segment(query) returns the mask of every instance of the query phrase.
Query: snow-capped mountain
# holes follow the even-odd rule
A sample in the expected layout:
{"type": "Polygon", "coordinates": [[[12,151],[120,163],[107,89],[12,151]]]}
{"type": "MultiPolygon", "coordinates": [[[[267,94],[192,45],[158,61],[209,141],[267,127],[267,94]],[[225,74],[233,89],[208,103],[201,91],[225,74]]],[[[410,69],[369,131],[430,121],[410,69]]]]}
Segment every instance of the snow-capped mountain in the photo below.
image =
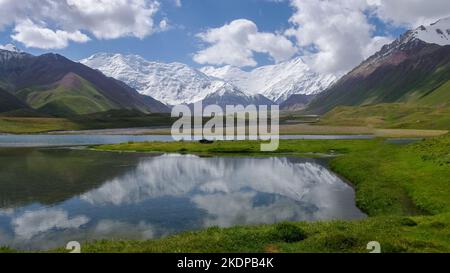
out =
{"type": "Polygon", "coordinates": [[[392,65],[397,65],[401,63],[417,53],[417,49],[429,45],[436,45],[443,46],[450,45],[450,18],[442,19],[428,26],[421,26],[415,29],[406,32],[393,42],[382,47],[382,49],[355,68],[349,75],[355,76],[359,75],[366,76],[373,72],[381,65],[389,64],[392,65]]]}
{"type": "Polygon", "coordinates": [[[178,63],[161,63],[148,61],[137,55],[127,55],[99,53],[80,61],[83,64],[95,69],[99,70],[109,77],[113,77],[126,83],[142,94],[148,95],[169,105],[188,104],[194,103],[202,100],[211,94],[218,94],[229,95],[235,93],[242,95],[246,95],[234,86],[222,80],[210,77],[199,71],[184,64],[178,63]]]}
{"type": "Polygon", "coordinates": [[[338,79],[338,76],[330,74],[325,75],[321,75],[311,70],[309,66],[299,57],[288,61],[273,65],[259,67],[249,72],[244,71],[236,67],[226,66],[218,68],[210,67],[205,67],[200,70],[210,76],[225,80],[235,85],[244,91],[253,94],[261,94],[274,101],[280,103],[286,100],[292,95],[296,94],[307,95],[314,95],[319,93],[327,88],[338,79]]]}
{"type": "Polygon", "coordinates": [[[4,65],[5,62],[10,60],[14,58],[15,59],[19,59],[32,56],[30,54],[26,53],[23,52],[13,45],[12,44],[8,44],[6,45],[0,45],[0,64],[4,65]]]}
{"type": "Polygon", "coordinates": [[[318,95],[308,106],[307,112],[317,114],[323,114],[339,106],[351,106],[372,105],[382,103],[408,103],[428,106],[433,105],[446,108],[450,103],[445,87],[450,79],[450,18],[446,18],[428,26],[422,26],[406,32],[393,42],[382,47],[382,49],[364,61],[323,93],[318,95]]]}
{"type": "Polygon", "coordinates": [[[228,83],[224,87],[213,93],[206,96],[202,101],[203,105],[218,105],[224,108],[228,105],[241,105],[245,106],[252,105],[265,105],[269,106],[275,103],[264,96],[259,94],[249,95],[243,92],[236,87],[228,83]]]}
{"type": "Polygon", "coordinates": [[[23,52],[14,45],[12,44],[7,44],[5,45],[0,45],[0,50],[4,50],[12,52],[20,53],[23,52]]]}
{"type": "Polygon", "coordinates": [[[412,35],[416,38],[425,42],[433,44],[437,44],[441,46],[450,45],[450,17],[442,19],[426,27],[422,26],[415,30],[412,35]]]}

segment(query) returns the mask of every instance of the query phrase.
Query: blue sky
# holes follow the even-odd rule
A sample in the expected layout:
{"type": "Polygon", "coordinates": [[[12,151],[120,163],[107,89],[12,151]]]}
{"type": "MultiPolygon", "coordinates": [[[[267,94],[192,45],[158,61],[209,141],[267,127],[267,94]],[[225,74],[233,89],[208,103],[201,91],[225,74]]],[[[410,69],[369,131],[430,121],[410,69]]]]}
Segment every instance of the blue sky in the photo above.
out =
{"type": "MultiPolygon", "coordinates": [[[[407,29],[417,24],[422,17],[424,22],[450,13],[450,7],[442,5],[447,1],[435,0],[436,8],[425,16],[421,16],[421,5],[434,5],[432,0],[410,6],[409,14],[389,6],[392,1],[380,0],[376,6],[368,4],[369,0],[346,0],[338,1],[304,0],[115,0],[110,2],[122,3],[127,2],[124,6],[117,5],[113,7],[103,1],[70,0],[60,1],[54,15],[50,15],[39,10],[46,2],[51,3],[57,0],[26,0],[22,1],[4,0],[0,9],[0,45],[12,43],[21,49],[36,55],[48,52],[56,52],[75,60],[82,59],[99,52],[138,54],[149,60],[164,62],[181,62],[197,67],[208,65],[235,65],[248,69],[285,60],[300,55],[308,55],[319,53],[312,63],[317,69],[332,72],[348,69],[379,47],[397,37],[407,29]],[[167,22],[169,27],[161,29],[160,24],[161,20],[167,22]],[[100,7],[112,12],[99,13],[100,7]],[[233,33],[242,31],[245,38],[233,33]],[[136,21],[129,22],[136,12],[136,21]],[[79,13],[74,12],[74,7],[79,8],[79,13]],[[97,2],[97,7],[89,3],[97,2]],[[95,20],[105,20],[104,24],[95,20]],[[145,20],[150,19],[152,26],[145,20]],[[238,22],[238,18],[247,20],[238,22]]],[[[399,2],[406,0],[393,0],[399,2]]]]}
{"type": "MultiPolygon", "coordinates": [[[[199,39],[194,35],[211,27],[219,27],[236,19],[245,18],[254,21],[260,30],[271,32],[284,29],[289,25],[288,21],[293,12],[288,2],[280,3],[261,0],[227,0],[223,1],[209,0],[184,0],[181,7],[177,7],[172,0],[161,1],[161,13],[156,16],[156,21],[168,18],[170,26],[168,30],[154,34],[143,39],[128,37],[112,40],[93,40],[83,44],[72,43],[65,49],[57,49],[43,50],[32,48],[27,48],[11,39],[12,26],[0,33],[0,44],[12,43],[21,49],[34,54],[40,54],[48,52],[56,52],[64,55],[74,60],[85,58],[97,52],[124,53],[137,54],[149,60],[168,62],[180,62],[196,66],[200,66],[192,60],[192,54],[200,48],[199,39]]],[[[272,63],[262,54],[257,56],[260,63],[265,64],[272,63]]]]}

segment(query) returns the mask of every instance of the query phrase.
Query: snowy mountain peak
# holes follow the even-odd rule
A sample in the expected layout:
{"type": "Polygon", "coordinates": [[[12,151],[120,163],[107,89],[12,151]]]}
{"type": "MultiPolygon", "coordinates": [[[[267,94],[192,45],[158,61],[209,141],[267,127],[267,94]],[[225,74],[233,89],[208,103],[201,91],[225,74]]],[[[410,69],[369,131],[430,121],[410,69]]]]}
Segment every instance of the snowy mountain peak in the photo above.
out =
{"type": "Polygon", "coordinates": [[[152,97],[170,105],[187,104],[194,103],[202,100],[210,94],[227,94],[231,93],[235,94],[241,92],[238,88],[227,82],[206,75],[200,71],[181,63],[160,63],[148,61],[141,57],[136,55],[125,55],[117,54],[99,53],[80,61],[83,64],[95,69],[99,70],[108,76],[113,77],[126,83],[141,93],[152,97]]]}
{"type": "Polygon", "coordinates": [[[23,52],[11,44],[6,44],[8,45],[0,45],[0,64],[4,64],[9,61],[13,59],[20,60],[31,56],[30,54],[23,52]]]}
{"type": "Polygon", "coordinates": [[[5,45],[0,45],[0,50],[4,50],[16,53],[21,53],[23,52],[14,45],[12,44],[7,44],[5,45]]]}
{"type": "Polygon", "coordinates": [[[421,26],[412,33],[413,37],[428,43],[433,44],[437,44],[441,46],[450,45],[450,17],[439,20],[428,26],[421,26]]]}
{"type": "Polygon", "coordinates": [[[123,81],[143,94],[151,96],[169,105],[190,104],[205,99],[208,95],[221,96],[228,96],[232,94],[234,98],[247,96],[246,99],[257,98],[259,94],[279,103],[284,101],[294,94],[314,95],[326,89],[337,79],[337,75],[321,75],[312,71],[306,63],[300,57],[281,63],[260,67],[248,72],[234,66],[214,67],[205,67],[199,70],[180,63],[160,63],[148,61],[138,55],[128,55],[100,53],[80,61],[82,63],[92,68],[100,70],[106,75],[123,81]]]}
{"type": "Polygon", "coordinates": [[[352,75],[368,75],[374,71],[381,64],[385,64],[398,65],[410,56],[414,56],[419,49],[430,44],[434,44],[442,46],[450,45],[450,17],[448,18],[442,19],[426,27],[425,26],[421,26],[413,30],[408,31],[391,43],[383,46],[382,49],[373,55],[352,71],[352,75]]]}
{"type": "Polygon", "coordinates": [[[312,71],[300,56],[291,60],[273,65],[263,66],[255,69],[249,72],[244,71],[236,67],[230,66],[226,66],[217,68],[211,67],[205,67],[200,70],[209,76],[225,80],[237,86],[244,91],[253,94],[261,94],[274,101],[279,102],[283,102],[291,96],[295,94],[312,95],[319,94],[339,78],[335,75],[321,75],[312,71]]]}

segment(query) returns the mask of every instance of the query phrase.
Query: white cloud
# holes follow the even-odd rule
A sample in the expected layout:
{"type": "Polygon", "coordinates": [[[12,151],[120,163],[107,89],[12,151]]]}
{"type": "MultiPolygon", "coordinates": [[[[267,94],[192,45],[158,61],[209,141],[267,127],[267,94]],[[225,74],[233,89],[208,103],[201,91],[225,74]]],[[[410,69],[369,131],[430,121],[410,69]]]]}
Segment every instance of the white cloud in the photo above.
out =
{"type": "Polygon", "coordinates": [[[398,26],[417,27],[421,24],[428,24],[440,18],[450,16],[450,0],[432,0],[428,1],[420,0],[345,0],[338,1],[323,0],[291,0],[291,4],[296,10],[290,21],[295,26],[286,31],[287,35],[295,36],[298,44],[308,56],[313,68],[320,72],[327,73],[333,73],[346,72],[377,51],[385,44],[393,40],[389,35],[383,36],[374,36],[375,26],[368,20],[368,15],[374,15],[386,23],[398,26]]]}
{"type": "Polygon", "coordinates": [[[126,36],[132,36],[140,38],[144,38],[153,32],[154,23],[152,17],[159,8],[159,4],[155,1],[135,0],[67,0],[67,6],[61,6],[71,16],[66,20],[69,25],[75,24],[81,29],[85,29],[93,33],[95,37],[102,39],[113,39],[126,36]]]}
{"type": "MultiPolygon", "coordinates": [[[[24,1],[6,0],[0,0],[0,30],[6,26],[13,25],[16,30],[30,24],[30,22],[38,23],[41,33],[45,37],[54,36],[51,39],[57,47],[48,47],[51,48],[61,48],[65,41],[85,41],[86,39],[80,37],[82,32],[91,34],[99,39],[113,39],[130,36],[131,37],[143,38],[155,32],[155,27],[153,17],[159,9],[159,3],[155,0],[67,0],[63,1],[53,0],[28,0],[24,1]],[[51,35],[49,31],[54,32],[51,35]]],[[[42,35],[37,35],[39,39],[35,41],[31,41],[27,39],[29,45],[33,44],[33,46],[42,40],[42,35]]]]}
{"type": "Polygon", "coordinates": [[[374,8],[376,14],[382,19],[397,25],[404,25],[408,27],[413,28],[423,25],[427,25],[445,17],[450,16],[450,1],[446,0],[392,0],[367,0],[368,4],[374,8]]]}
{"type": "Polygon", "coordinates": [[[371,39],[370,43],[366,45],[363,49],[363,55],[364,59],[366,59],[371,56],[376,52],[380,50],[383,46],[391,43],[394,39],[393,37],[386,37],[380,36],[376,36],[371,39]]]}
{"type": "Polygon", "coordinates": [[[29,20],[26,20],[17,25],[14,29],[14,33],[11,37],[16,41],[23,43],[27,47],[31,47],[45,49],[57,49],[64,48],[68,46],[69,41],[72,41],[82,43],[89,41],[90,39],[89,37],[79,31],[71,32],[67,32],[62,30],[58,30],[54,31],[48,28],[41,26],[35,24],[29,20]]]}
{"type": "Polygon", "coordinates": [[[201,64],[207,64],[222,65],[227,64],[241,67],[248,66],[256,66],[257,64],[254,58],[254,52],[265,53],[277,62],[286,60],[292,57],[297,52],[297,48],[285,36],[278,34],[259,32],[256,24],[249,20],[243,19],[239,19],[218,28],[213,28],[197,35],[201,40],[210,46],[198,52],[194,56],[194,61],[201,64]]]}
{"type": "Polygon", "coordinates": [[[367,3],[363,0],[321,1],[323,0],[292,0],[291,3],[295,10],[294,14],[290,20],[294,26],[285,33],[296,37],[298,45],[303,48],[305,54],[309,55],[310,64],[316,70],[323,73],[341,73],[349,70],[361,62],[364,58],[373,53],[381,47],[380,41],[386,42],[389,38],[385,37],[373,37],[374,26],[369,23],[365,12],[368,7],[367,3]]]}
{"type": "Polygon", "coordinates": [[[169,24],[167,20],[165,19],[164,19],[160,21],[159,26],[160,30],[164,30],[168,28],[169,26],[169,24]]]}
{"type": "MultiPolygon", "coordinates": [[[[0,43],[0,49],[10,51],[17,52],[21,52],[21,50],[16,47],[16,46],[12,44],[8,44],[2,45],[0,43]]],[[[0,216],[1,214],[1,209],[0,211],[0,216]]]]}

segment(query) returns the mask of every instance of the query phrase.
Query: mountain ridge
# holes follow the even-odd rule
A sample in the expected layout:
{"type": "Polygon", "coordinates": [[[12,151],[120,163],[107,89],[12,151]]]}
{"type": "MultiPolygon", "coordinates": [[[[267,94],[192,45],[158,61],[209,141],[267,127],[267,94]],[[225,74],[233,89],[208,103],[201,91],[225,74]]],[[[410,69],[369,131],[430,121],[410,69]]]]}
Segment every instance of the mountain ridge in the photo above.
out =
{"type": "MultiPolygon", "coordinates": [[[[384,103],[402,102],[407,103],[420,103],[425,100],[429,105],[442,106],[450,104],[450,97],[446,88],[450,80],[450,43],[441,45],[435,42],[436,40],[428,37],[423,41],[421,33],[429,29],[422,26],[416,29],[408,31],[390,44],[383,46],[382,49],[367,59],[324,92],[316,97],[309,105],[307,109],[307,113],[323,114],[338,106],[357,106],[384,103]]],[[[434,30],[443,28],[450,33],[450,18],[439,21],[432,25],[434,30]]],[[[435,32],[439,38],[441,33],[435,32]]]]}
{"type": "Polygon", "coordinates": [[[24,109],[29,109],[29,107],[23,102],[15,96],[11,94],[7,91],[1,88],[0,89],[0,112],[7,112],[24,109]]]}
{"type": "Polygon", "coordinates": [[[249,72],[244,71],[239,68],[231,66],[226,66],[217,68],[209,66],[199,70],[210,76],[230,82],[245,91],[251,94],[261,94],[278,103],[285,102],[291,95],[315,95],[323,91],[336,81],[340,75],[329,74],[321,75],[315,72],[305,63],[300,56],[291,60],[272,65],[262,66],[254,69],[249,72]]]}
{"type": "MultiPolygon", "coordinates": [[[[0,50],[0,84],[12,94],[18,96],[22,101],[31,105],[36,109],[43,108],[44,112],[59,115],[76,114],[86,114],[116,109],[133,109],[148,113],[153,112],[154,109],[163,109],[162,104],[144,97],[136,91],[115,79],[107,77],[100,72],[78,63],[72,61],[60,55],[51,53],[36,56],[26,53],[0,50]],[[72,85],[64,86],[70,82],[70,77],[72,85]],[[78,87],[72,84],[78,81],[78,87]]],[[[165,112],[169,111],[168,107],[165,112]]]]}
{"type": "MultiPolygon", "coordinates": [[[[225,109],[227,105],[243,105],[241,106],[255,105],[259,106],[264,105],[269,106],[275,104],[271,100],[262,95],[258,94],[254,95],[250,95],[246,94],[237,88],[232,86],[232,89],[228,88],[224,88],[217,91],[208,95],[201,101],[204,106],[211,105],[218,105],[225,109]]],[[[191,108],[194,104],[190,104],[191,108]]]]}
{"type": "Polygon", "coordinates": [[[208,102],[210,100],[213,94],[216,98],[220,94],[229,98],[224,97],[222,101],[232,100],[238,103],[245,104],[252,99],[252,95],[246,93],[235,86],[223,80],[208,76],[202,72],[187,65],[178,62],[170,63],[161,63],[149,61],[137,55],[129,55],[102,53],[97,53],[88,58],[82,60],[79,62],[98,70],[111,77],[121,80],[136,89],[142,94],[149,95],[170,105],[189,104],[205,100],[209,96],[208,102]]]}

